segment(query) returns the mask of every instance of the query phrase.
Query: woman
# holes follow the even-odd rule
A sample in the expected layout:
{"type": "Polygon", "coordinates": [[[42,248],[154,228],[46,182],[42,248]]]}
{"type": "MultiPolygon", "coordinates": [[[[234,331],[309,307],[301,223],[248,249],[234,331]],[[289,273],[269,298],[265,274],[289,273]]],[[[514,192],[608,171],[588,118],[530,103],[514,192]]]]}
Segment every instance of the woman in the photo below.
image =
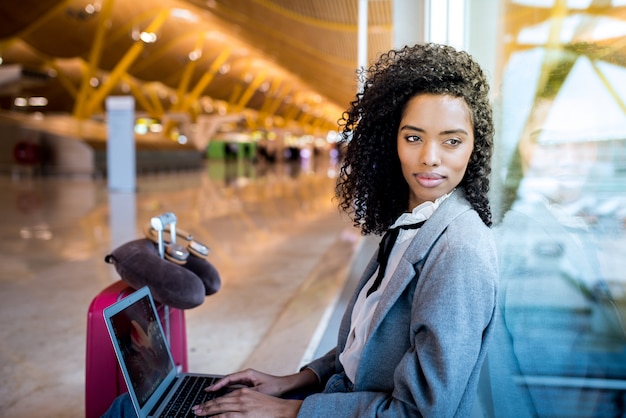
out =
{"type": "Polygon", "coordinates": [[[365,72],[364,88],[343,117],[343,139],[348,146],[336,190],[342,208],[351,215],[364,234],[384,232],[391,227],[408,226],[400,229],[383,274],[377,275],[384,250],[370,261],[343,318],[336,348],[291,376],[276,377],[249,370],[229,375],[207,390],[216,390],[236,383],[250,386],[193,408],[196,415],[317,417],[432,416],[470,416],[479,376],[494,322],[498,271],[496,252],[490,229],[491,214],[487,197],[493,141],[493,123],[486,79],[478,65],[465,53],[444,45],[426,44],[405,48],[385,54],[365,72]],[[318,385],[324,389],[299,400],[278,398],[288,392],[318,385]]]}
{"type": "Polygon", "coordinates": [[[278,377],[251,370],[230,374],[206,390],[215,391],[238,383],[247,386],[193,408],[198,416],[259,417],[367,417],[470,416],[481,366],[494,323],[497,277],[497,257],[490,229],[491,215],[487,197],[493,141],[493,125],[487,83],[479,66],[465,53],[446,46],[427,44],[387,52],[363,74],[364,87],[343,117],[342,132],[346,152],[336,189],[341,208],[350,214],[363,234],[386,232],[379,251],[366,268],[342,320],[336,348],[292,375],[278,377]],[[292,393],[315,392],[297,399],[292,393]]]}

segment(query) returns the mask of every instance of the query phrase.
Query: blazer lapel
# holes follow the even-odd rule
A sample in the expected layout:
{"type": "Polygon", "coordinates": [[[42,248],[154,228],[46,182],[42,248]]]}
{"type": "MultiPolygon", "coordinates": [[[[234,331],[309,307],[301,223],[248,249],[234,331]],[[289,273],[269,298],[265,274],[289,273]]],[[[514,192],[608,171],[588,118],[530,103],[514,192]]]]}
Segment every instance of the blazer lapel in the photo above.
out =
{"type": "MultiPolygon", "coordinates": [[[[388,312],[407,286],[413,280],[416,273],[415,266],[425,259],[434,244],[453,220],[467,210],[471,210],[471,206],[464,197],[462,190],[458,190],[447,198],[418,232],[403,255],[389,283],[383,292],[371,322],[369,332],[369,336],[378,327],[388,312]]],[[[364,280],[368,279],[374,271],[366,269],[369,273],[364,280]]],[[[374,258],[373,270],[377,265],[374,258]]],[[[372,261],[367,267],[372,269],[372,261]]],[[[360,286],[364,284],[362,279],[360,286]]]]}

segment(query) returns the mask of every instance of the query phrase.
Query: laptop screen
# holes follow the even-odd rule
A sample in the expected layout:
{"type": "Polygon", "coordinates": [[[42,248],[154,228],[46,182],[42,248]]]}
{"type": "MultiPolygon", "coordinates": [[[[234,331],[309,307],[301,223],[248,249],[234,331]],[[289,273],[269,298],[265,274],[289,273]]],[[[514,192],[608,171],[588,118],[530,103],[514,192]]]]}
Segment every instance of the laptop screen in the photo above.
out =
{"type": "Polygon", "coordinates": [[[173,368],[163,334],[151,303],[150,296],[146,295],[114,315],[110,319],[113,332],[118,343],[122,357],[140,407],[142,409],[146,402],[173,368]]]}

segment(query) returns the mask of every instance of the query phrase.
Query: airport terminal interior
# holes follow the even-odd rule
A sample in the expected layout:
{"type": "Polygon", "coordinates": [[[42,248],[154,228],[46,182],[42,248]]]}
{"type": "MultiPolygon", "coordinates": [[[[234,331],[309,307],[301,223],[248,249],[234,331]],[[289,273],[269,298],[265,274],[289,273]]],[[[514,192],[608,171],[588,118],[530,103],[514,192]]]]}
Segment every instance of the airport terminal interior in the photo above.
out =
{"type": "Polygon", "coordinates": [[[0,334],[0,416],[10,418],[35,414],[47,417],[98,417],[88,406],[88,382],[100,380],[87,372],[87,346],[89,305],[105,288],[120,281],[120,273],[104,258],[122,245],[143,238],[152,219],[166,213],[175,213],[177,226],[209,248],[207,259],[219,274],[221,289],[185,311],[188,370],[222,374],[249,367],[286,375],[335,346],[338,322],[362,269],[376,251],[380,236],[363,236],[332,199],[341,159],[337,121],[359,90],[358,70],[391,48],[418,42],[446,43],[471,52],[489,76],[497,131],[490,192],[500,269],[497,326],[481,376],[473,417],[624,417],[626,411],[626,0],[237,0],[0,0],[0,334]]]}

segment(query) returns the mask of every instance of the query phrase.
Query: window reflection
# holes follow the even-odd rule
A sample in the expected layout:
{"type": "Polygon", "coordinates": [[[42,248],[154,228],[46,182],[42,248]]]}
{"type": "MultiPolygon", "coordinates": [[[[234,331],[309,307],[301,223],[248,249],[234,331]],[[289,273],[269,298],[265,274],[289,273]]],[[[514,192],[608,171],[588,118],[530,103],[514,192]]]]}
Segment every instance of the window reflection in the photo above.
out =
{"type": "Polygon", "coordinates": [[[494,230],[499,244],[501,276],[499,322],[487,363],[480,398],[484,415],[510,417],[597,417],[626,415],[626,44],[626,12],[623,7],[609,6],[607,2],[534,2],[506,1],[504,11],[507,44],[502,46],[505,53],[498,104],[501,120],[495,172],[500,219],[494,230]]]}

